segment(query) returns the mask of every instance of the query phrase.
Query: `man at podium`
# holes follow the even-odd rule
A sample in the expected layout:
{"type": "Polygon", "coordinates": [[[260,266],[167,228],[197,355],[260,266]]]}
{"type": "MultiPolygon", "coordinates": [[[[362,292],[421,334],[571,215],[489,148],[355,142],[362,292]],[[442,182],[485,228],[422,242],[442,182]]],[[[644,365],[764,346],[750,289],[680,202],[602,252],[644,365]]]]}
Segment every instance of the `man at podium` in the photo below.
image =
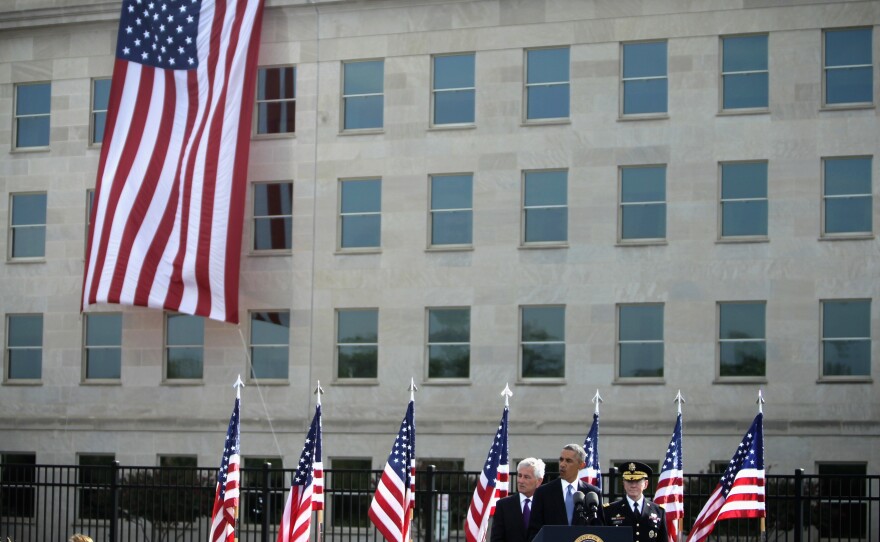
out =
{"type": "Polygon", "coordinates": [[[560,475],[558,479],[538,487],[534,494],[527,538],[530,542],[545,525],[605,525],[601,500],[601,489],[578,479],[579,471],[585,467],[586,452],[579,444],[569,444],[564,446],[559,458],[559,467],[560,475]],[[587,497],[580,503],[587,503],[576,507],[574,503],[584,496],[587,497]],[[579,491],[581,495],[576,495],[579,491]]]}
{"type": "Polygon", "coordinates": [[[633,542],[666,542],[668,538],[664,509],[646,497],[642,494],[647,487],[653,470],[643,462],[629,461],[618,466],[622,476],[624,489],[626,497],[608,505],[605,511],[608,526],[631,526],[633,530],[633,542]]]}

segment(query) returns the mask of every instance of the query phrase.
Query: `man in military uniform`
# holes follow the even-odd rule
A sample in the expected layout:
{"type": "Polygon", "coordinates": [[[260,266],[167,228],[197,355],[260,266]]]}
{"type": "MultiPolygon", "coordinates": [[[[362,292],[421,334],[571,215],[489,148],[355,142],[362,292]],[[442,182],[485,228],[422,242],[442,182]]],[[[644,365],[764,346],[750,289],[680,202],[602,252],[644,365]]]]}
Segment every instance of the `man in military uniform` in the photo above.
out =
{"type": "Polygon", "coordinates": [[[622,476],[626,497],[608,505],[605,510],[606,525],[615,526],[631,526],[633,530],[633,542],[667,542],[668,536],[664,509],[643,495],[653,471],[645,463],[630,461],[618,466],[622,476]]]}

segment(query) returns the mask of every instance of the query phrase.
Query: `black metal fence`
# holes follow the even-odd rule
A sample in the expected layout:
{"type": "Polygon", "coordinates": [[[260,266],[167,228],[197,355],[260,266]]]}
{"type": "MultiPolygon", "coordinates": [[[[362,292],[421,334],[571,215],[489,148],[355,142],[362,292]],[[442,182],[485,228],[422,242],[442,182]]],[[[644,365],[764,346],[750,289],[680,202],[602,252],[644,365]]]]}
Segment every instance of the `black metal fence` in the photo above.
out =
{"type": "MultiPolygon", "coordinates": [[[[0,464],[0,540],[18,542],[64,542],[74,531],[89,534],[97,542],[207,542],[215,489],[215,470],[181,467],[124,467],[115,462],[112,466],[57,466],[0,464]]],[[[793,475],[768,475],[766,482],[766,517],[763,535],[760,520],[729,520],[717,523],[711,539],[728,542],[768,540],[775,542],[874,542],[880,540],[880,475],[808,475],[798,469],[793,475]]],[[[462,542],[466,539],[462,527],[479,472],[440,471],[430,466],[417,473],[416,507],[412,532],[415,542],[462,542]]],[[[325,470],[325,503],[323,537],[324,542],[378,542],[382,539],[366,517],[380,471],[342,469],[325,470]]],[[[292,469],[272,469],[268,463],[259,469],[243,469],[238,532],[240,542],[275,542],[292,469]]],[[[684,531],[689,528],[718,482],[718,474],[692,474],[685,477],[685,508],[684,531]]],[[[607,503],[621,497],[620,480],[614,468],[604,477],[604,498],[607,503]]],[[[318,540],[318,529],[313,529],[312,540],[318,540]]]]}

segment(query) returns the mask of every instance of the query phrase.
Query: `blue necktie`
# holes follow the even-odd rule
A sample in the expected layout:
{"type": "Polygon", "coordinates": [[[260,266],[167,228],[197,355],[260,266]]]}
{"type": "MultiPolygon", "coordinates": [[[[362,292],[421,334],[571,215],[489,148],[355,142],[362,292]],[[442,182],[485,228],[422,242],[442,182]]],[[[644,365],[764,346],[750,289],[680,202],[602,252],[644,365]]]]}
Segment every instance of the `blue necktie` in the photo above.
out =
{"type": "Polygon", "coordinates": [[[572,485],[568,485],[566,494],[565,499],[565,506],[569,525],[573,524],[572,523],[574,506],[573,500],[572,485]]]}

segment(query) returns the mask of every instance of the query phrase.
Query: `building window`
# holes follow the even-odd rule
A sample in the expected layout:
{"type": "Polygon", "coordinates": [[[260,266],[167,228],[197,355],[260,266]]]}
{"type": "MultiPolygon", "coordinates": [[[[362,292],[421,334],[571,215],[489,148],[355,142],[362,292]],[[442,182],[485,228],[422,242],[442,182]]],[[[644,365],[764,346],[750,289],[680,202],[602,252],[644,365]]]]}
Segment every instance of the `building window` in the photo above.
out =
{"type": "Polygon", "coordinates": [[[443,379],[452,378],[465,379],[469,377],[470,355],[470,308],[435,308],[428,310],[428,342],[427,346],[428,364],[428,379],[443,379]]]}
{"type": "Polygon", "coordinates": [[[102,143],[105,135],[105,126],[109,101],[109,96],[111,85],[111,79],[106,78],[92,80],[91,124],[91,136],[90,143],[94,144],[98,144],[102,143]]]}
{"type": "Polygon", "coordinates": [[[663,114],[667,112],[668,77],[667,72],[667,42],[663,41],[653,42],[629,43],[622,45],[622,112],[624,116],[631,115],[642,115],[663,114]]]}
{"type": "Polygon", "coordinates": [[[339,527],[367,527],[371,525],[368,514],[374,491],[375,485],[372,479],[372,460],[368,458],[332,458],[331,463],[332,468],[327,474],[327,487],[331,488],[330,513],[332,525],[339,527]]]}
{"type": "Polygon", "coordinates": [[[523,177],[523,214],[522,223],[524,244],[537,243],[563,243],[567,241],[568,210],[567,203],[567,170],[552,170],[548,171],[525,171],[523,177]]]}
{"type": "Polygon", "coordinates": [[[79,454],[78,463],[79,502],[78,519],[83,520],[108,520],[113,518],[113,498],[111,486],[115,456],[111,454],[79,454]]]}
{"type": "Polygon", "coordinates": [[[19,194],[11,194],[11,206],[9,236],[9,255],[11,259],[44,258],[45,254],[47,211],[47,193],[21,193],[19,194]]]}
{"type": "Polygon", "coordinates": [[[242,462],[242,476],[240,518],[243,523],[258,526],[262,524],[264,512],[269,514],[268,521],[270,525],[275,525],[280,523],[284,509],[287,487],[284,482],[283,462],[281,457],[243,457],[242,462]],[[265,463],[271,464],[268,477],[269,487],[269,502],[264,504],[262,494],[265,483],[265,463]]]}
{"type": "Polygon", "coordinates": [[[734,162],[736,163],[721,163],[720,213],[721,217],[721,238],[748,237],[766,237],[768,233],[767,162],[734,162]]]}
{"type": "Polygon", "coordinates": [[[293,185],[289,182],[281,182],[277,183],[254,183],[254,226],[253,251],[289,251],[292,247],[292,193],[293,185]]]}
{"type": "Polygon", "coordinates": [[[250,379],[269,379],[284,380],[288,379],[290,328],[290,313],[286,311],[276,311],[272,312],[251,312],[251,364],[250,379]]]}
{"type": "Polygon", "coordinates": [[[470,173],[459,175],[431,175],[430,180],[430,246],[459,245],[472,245],[473,213],[472,205],[473,193],[473,177],[470,173]]]}
{"type": "Polygon", "coordinates": [[[15,85],[15,116],[14,125],[15,133],[14,140],[16,149],[48,147],[50,140],[51,83],[32,83],[15,85]]]}
{"type": "Polygon", "coordinates": [[[871,373],[871,353],[870,312],[871,300],[828,300],[822,302],[822,377],[868,377],[871,373]]]}
{"type": "Polygon", "coordinates": [[[817,525],[819,538],[823,540],[867,540],[871,518],[868,501],[872,492],[868,488],[867,464],[863,463],[823,463],[817,463],[817,473],[819,477],[819,485],[817,494],[822,496],[812,513],[823,519],[817,525]]]}
{"type": "Polygon", "coordinates": [[[827,158],[823,160],[823,181],[822,186],[823,208],[823,235],[871,234],[873,229],[872,222],[872,157],[851,157],[849,158],[827,158]]]}
{"type": "Polygon", "coordinates": [[[343,130],[381,129],[383,125],[384,93],[384,61],[380,60],[348,62],[343,64],[343,130]]]}
{"type": "Polygon", "coordinates": [[[337,360],[337,379],[377,379],[378,365],[378,309],[339,309],[337,313],[337,342],[336,346],[337,360]]]}
{"type": "Polygon", "coordinates": [[[159,466],[180,469],[195,469],[197,466],[197,456],[166,455],[159,455],[159,466]]]}
{"type": "Polygon", "coordinates": [[[766,35],[735,36],[722,38],[722,110],[755,109],[767,109],[769,100],[768,39],[766,35]]]}
{"type": "Polygon", "coordinates": [[[42,355],[43,327],[43,316],[39,314],[9,314],[6,320],[7,327],[6,332],[6,381],[29,380],[37,380],[41,379],[42,355]]]}
{"type": "Polygon", "coordinates": [[[856,28],[855,29],[825,30],[824,35],[824,104],[832,106],[836,105],[867,104],[873,103],[872,28],[856,28]]]}
{"type": "Polygon", "coordinates": [[[36,455],[32,453],[27,453],[18,452],[0,454],[0,515],[5,521],[13,518],[26,519],[32,519],[35,515],[36,455]]]}
{"type": "Polygon", "coordinates": [[[762,302],[726,302],[718,304],[719,316],[719,376],[724,377],[766,377],[766,339],[765,324],[766,304],[762,302]]]}
{"type": "Polygon", "coordinates": [[[570,60],[570,51],[568,47],[536,49],[526,51],[526,120],[564,119],[569,117],[570,99],[570,60]]]}
{"type": "Polygon", "coordinates": [[[296,68],[292,66],[284,67],[259,68],[257,82],[256,113],[256,135],[295,133],[296,115],[296,68]]]}
{"type": "Polygon", "coordinates": [[[473,124],[475,117],[475,56],[472,52],[467,54],[441,55],[433,56],[433,125],[473,124]]]}
{"type": "Polygon", "coordinates": [[[565,306],[532,306],[521,308],[521,356],[522,378],[565,378],[565,306]]]}
{"type": "Polygon", "coordinates": [[[353,179],[340,181],[340,249],[350,249],[379,248],[381,243],[381,179],[353,179]]]}
{"type": "Polygon", "coordinates": [[[166,327],[165,334],[166,340],[165,351],[166,357],[165,380],[199,380],[203,378],[204,356],[204,317],[185,314],[166,314],[166,327]]]}
{"type": "Polygon", "coordinates": [[[84,315],[84,380],[119,380],[121,376],[122,330],[122,313],[92,313],[84,315]]]}
{"type": "Polygon", "coordinates": [[[664,325],[663,321],[664,309],[663,304],[618,305],[618,378],[663,377],[664,355],[664,325]]]}
{"type": "Polygon", "coordinates": [[[666,239],[666,166],[661,166],[627,167],[621,168],[620,195],[620,240],[625,241],[666,239]]]}

